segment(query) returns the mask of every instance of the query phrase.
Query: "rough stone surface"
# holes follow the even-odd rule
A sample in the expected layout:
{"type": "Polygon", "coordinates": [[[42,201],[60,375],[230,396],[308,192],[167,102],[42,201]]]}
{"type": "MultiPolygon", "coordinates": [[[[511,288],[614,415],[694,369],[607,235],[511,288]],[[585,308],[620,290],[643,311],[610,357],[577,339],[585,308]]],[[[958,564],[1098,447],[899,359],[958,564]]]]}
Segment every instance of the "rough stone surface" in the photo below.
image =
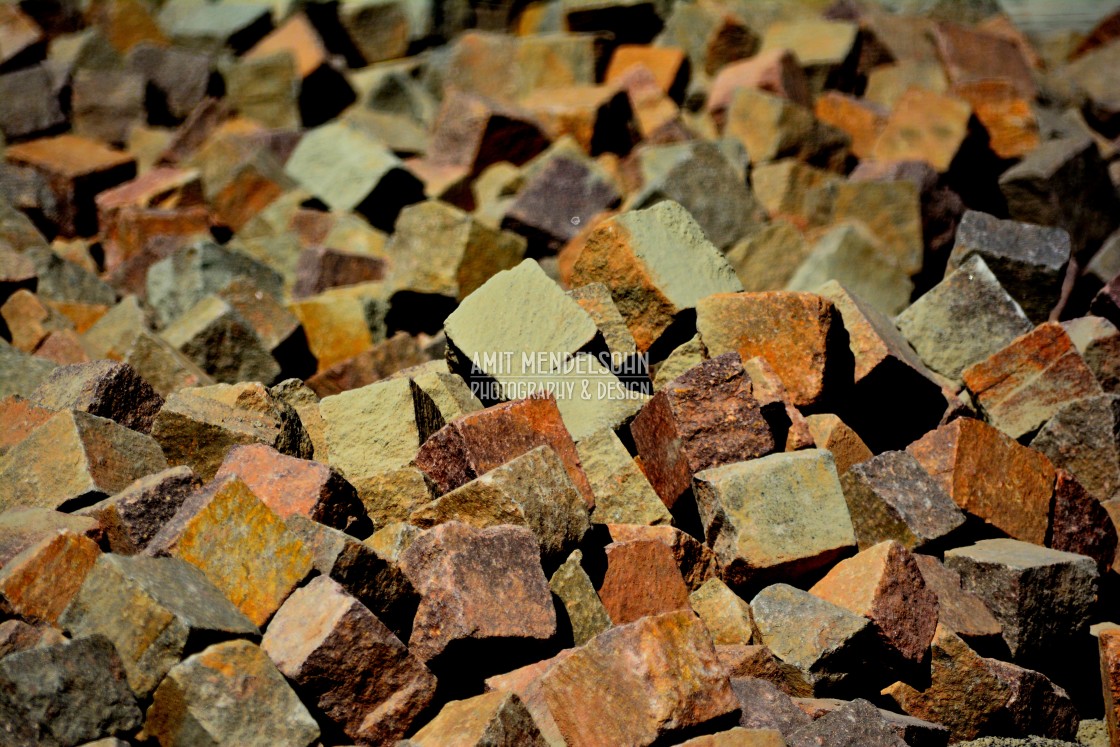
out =
{"type": "Polygon", "coordinates": [[[832,457],[826,450],[814,449],[793,453],[776,454],[745,462],[738,462],[697,473],[693,486],[708,542],[724,565],[724,579],[732,586],[805,574],[829,564],[855,545],[855,535],[832,457]]]}
{"type": "Polygon", "coordinates": [[[549,744],[541,734],[530,713],[515,694],[496,691],[464,700],[454,701],[444,706],[437,716],[409,739],[409,743],[421,747],[436,747],[449,744],[476,745],[492,745],[496,747],[514,747],[521,744],[530,747],[544,747],[549,744]]]}
{"type": "Polygon", "coordinates": [[[1088,491],[1101,500],[1112,499],[1120,489],[1120,398],[1111,394],[1101,396],[1092,396],[1065,404],[1041,427],[1030,443],[1031,447],[1046,455],[1055,465],[1071,472],[1088,491]]]}
{"type": "Polygon", "coordinates": [[[767,729],[779,732],[784,738],[788,738],[800,730],[810,725],[812,721],[794,702],[789,695],[783,692],[766,680],[755,678],[734,678],[730,679],[732,688],[739,702],[742,713],[739,722],[740,726],[750,729],[767,729]]]}
{"type": "Polygon", "coordinates": [[[583,556],[581,550],[575,550],[553,574],[549,580],[549,589],[563,606],[575,645],[580,646],[611,626],[612,620],[597,593],[589,576],[582,566],[583,556]]]}
{"type": "Polygon", "coordinates": [[[202,481],[189,467],[179,466],[169,468],[141,478],[112,496],[81,510],[78,514],[93,518],[98,522],[111,551],[120,555],[135,555],[143,551],[147,544],[174,515],[188,496],[201,487],[202,481]]]}
{"type": "Polygon", "coordinates": [[[6,562],[0,570],[0,612],[30,621],[54,624],[77,592],[100,555],[99,547],[90,538],[68,531],[62,531],[27,548],[6,562]]]}
{"type": "Polygon", "coordinates": [[[127,364],[109,361],[97,361],[92,363],[58,367],[32,394],[32,399],[43,406],[54,410],[71,409],[110,419],[135,430],[146,433],[150,431],[152,421],[163,403],[163,399],[127,364]]]}
{"type": "Polygon", "coordinates": [[[938,623],[967,642],[990,644],[993,638],[1001,637],[1002,627],[979,596],[962,588],[960,575],[947,567],[935,557],[916,553],[913,557],[921,573],[926,587],[936,595],[938,602],[938,623]]]}
{"type": "Polygon", "coordinates": [[[689,595],[671,551],[664,543],[646,539],[610,543],[605,549],[607,568],[598,593],[613,625],[623,625],[643,617],[688,608],[689,595]]]}
{"type": "Polygon", "coordinates": [[[595,524],[622,524],[667,525],[671,523],[672,516],[650,484],[647,478],[616,434],[611,429],[603,429],[577,442],[576,447],[581,463],[595,498],[595,506],[590,519],[595,524]]]}
{"type": "Polygon", "coordinates": [[[715,578],[707,580],[699,589],[692,592],[688,598],[689,604],[707,627],[715,645],[749,645],[753,641],[754,633],[749,605],[720,580],[715,578]]]}

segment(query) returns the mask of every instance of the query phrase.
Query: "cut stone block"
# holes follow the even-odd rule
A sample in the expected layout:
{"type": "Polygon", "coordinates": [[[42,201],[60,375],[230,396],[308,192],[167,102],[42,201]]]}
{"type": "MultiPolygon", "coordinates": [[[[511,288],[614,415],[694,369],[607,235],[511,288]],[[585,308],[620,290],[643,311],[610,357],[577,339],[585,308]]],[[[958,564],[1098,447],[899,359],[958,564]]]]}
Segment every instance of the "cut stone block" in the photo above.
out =
{"type": "Polygon", "coordinates": [[[666,385],[643,408],[631,424],[631,433],[643,463],[644,473],[667,507],[672,509],[681,495],[690,487],[693,475],[702,470],[750,457],[761,456],[774,450],[774,438],[752,393],[750,380],[737,353],[726,353],[696,366],[666,385]]]}
{"type": "Polygon", "coordinates": [[[362,296],[334,291],[328,292],[290,302],[287,307],[303,327],[310,350],[317,362],[319,372],[323,372],[338,364],[352,359],[364,352],[369,351],[383,334],[385,304],[382,299],[369,300],[362,296]]]}
{"type": "Polygon", "coordinates": [[[594,494],[580,464],[578,452],[562,420],[554,399],[550,396],[533,397],[500,404],[455,419],[428,438],[415,456],[414,464],[432,480],[442,495],[540,445],[550,445],[564,463],[569,476],[589,507],[594,507],[594,494]]]}
{"type": "Polygon", "coordinates": [[[570,628],[573,641],[576,646],[580,646],[612,626],[611,618],[599,597],[588,575],[582,566],[583,556],[581,550],[575,550],[557,569],[549,580],[549,586],[553,595],[559,599],[567,617],[567,624],[570,628]]]}
{"type": "Polygon", "coordinates": [[[695,71],[702,71],[708,75],[714,75],[730,63],[743,58],[748,58],[757,51],[759,40],[758,34],[741,17],[717,7],[695,4],[680,5],[674,4],[665,22],[665,28],[657,40],[658,46],[678,46],[685,50],[695,71]]]}
{"type": "Polygon", "coordinates": [[[0,131],[8,140],[38,135],[45,135],[63,128],[66,123],[50,69],[43,63],[0,76],[0,92],[6,101],[20,103],[5,108],[4,114],[0,119],[0,131]]]}
{"type": "Polygon", "coordinates": [[[71,409],[114,420],[120,424],[143,433],[149,432],[154,418],[164,401],[128,364],[102,360],[91,363],[60,367],[54,370],[32,395],[32,399],[45,407],[55,410],[71,409]]]}
{"type": "Polygon", "coordinates": [[[568,295],[575,300],[591,317],[603,337],[609,351],[615,356],[634,355],[637,349],[635,341],[627,326],[626,321],[619,311],[611,296],[609,288],[601,283],[591,283],[568,291],[568,295]]]}
{"type": "Polygon", "coordinates": [[[1097,378],[1105,392],[1111,394],[1120,393],[1120,331],[1110,321],[1093,315],[1062,322],[1071,339],[1097,378]]]}
{"type": "Polygon", "coordinates": [[[644,210],[631,211],[606,220],[593,231],[576,261],[571,281],[574,287],[597,281],[607,285],[619,310],[626,319],[640,352],[645,352],[672,327],[682,313],[695,308],[701,299],[714,293],[737,291],[742,287],[732,268],[707,239],[694,219],[679,204],[667,200],[644,210]]]}
{"type": "Polygon", "coordinates": [[[805,418],[813,439],[818,448],[825,449],[832,453],[838,473],[842,477],[854,466],[870,459],[873,455],[856,432],[851,429],[835,414],[822,414],[810,415],[805,418]]]}
{"type": "Polygon", "coordinates": [[[284,455],[264,443],[232,447],[215,476],[215,480],[236,474],[259,499],[281,518],[286,519],[292,515],[301,515],[323,524],[362,537],[372,532],[372,526],[353,486],[336,470],[324,464],[284,455]]]}
{"type": "Polygon", "coordinates": [[[605,548],[607,567],[602,584],[599,589],[599,596],[614,625],[623,625],[644,617],[689,608],[689,595],[670,548],[657,540],[632,540],[612,543],[605,548]]]}
{"type": "Polygon", "coordinates": [[[111,144],[122,144],[127,142],[133,126],[145,120],[145,79],[135,72],[127,71],[78,69],[74,74],[71,83],[71,122],[76,135],[111,144]]]}
{"type": "Polygon", "coordinates": [[[556,634],[556,617],[546,579],[541,569],[538,545],[531,532],[524,527],[504,526],[476,529],[458,522],[449,522],[429,530],[415,540],[401,556],[402,568],[422,596],[409,643],[410,652],[425,662],[472,647],[479,649],[492,642],[546,641],[556,634]]]}
{"type": "Polygon", "coordinates": [[[914,559],[917,564],[927,588],[937,596],[938,602],[937,623],[968,642],[975,644],[990,644],[1001,636],[1002,627],[981,599],[973,593],[962,588],[960,575],[942,564],[937,558],[922,554],[914,554],[914,559]]]}
{"type": "Polygon", "coordinates": [[[1046,423],[1031,440],[1030,446],[1046,455],[1056,466],[1069,470],[1090,493],[1102,501],[1114,498],[1120,490],[1120,399],[1116,395],[1108,394],[1101,396],[1092,396],[1063,405],[1046,423]]]}
{"type": "Polygon", "coordinates": [[[941,22],[934,27],[932,37],[950,80],[954,83],[964,83],[993,78],[1003,78],[1013,83],[1019,94],[1033,99],[1037,93],[1033,72],[1029,63],[1014,41],[979,29],[971,29],[955,23],[941,22]]]}
{"type": "Polygon", "coordinates": [[[59,622],[75,637],[102,635],[112,641],[121,657],[130,687],[141,698],[148,696],[172,667],[180,661],[191,640],[204,635],[208,640],[259,635],[257,628],[196,568],[182,561],[166,558],[130,557],[107,553],[98,559],[59,622]]]}
{"type": "Polygon", "coordinates": [[[1019,661],[1029,661],[1039,657],[1085,629],[1096,594],[1098,573],[1096,563],[1088,557],[1046,548],[1012,539],[982,540],[972,546],[946,551],[945,562],[947,567],[961,574],[963,588],[980,596],[1003,627],[1002,635],[1013,657],[1019,661]]]}
{"type": "Polygon", "coordinates": [[[848,21],[817,19],[800,19],[775,22],[768,27],[762,39],[760,53],[776,49],[787,49],[794,54],[809,78],[811,89],[820,91],[824,88],[845,88],[854,72],[856,59],[859,53],[858,26],[848,21]]]}
{"type": "Polygon", "coordinates": [[[560,737],[570,745],[619,744],[650,745],[662,735],[731,717],[739,706],[702,623],[689,611],[679,611],[650,617],[606,631],[558,661],[544,675],[540,684],[543,699],[554,718],[560,737]],[[675,662],[672,672],[663,667],[666,660],[675,662]]]}
{"type": "Polygon", "coordinates": [[[281,674],[259,647],[247,641],[238,640],[214,644],[174,666],[156,690],[146,716],[145,732],[162,743],[173,744],[180,741],[201,738],[215,744],[242,745],[249,747],[283,744],[307,746],[319,738],[320,730],[314,719],[281,674]]]}
{"type": "Polygon", "coordinates": [[[473,94],[461,91],[452,91],[445,98],[433,125],[428,155],[436,165],[458,167],[471,174],[478,174],[496,162],[507,161],[515,165],[522,165],[545,149],[548,141],[540,126],[523,110],[494,102],[473,94]]]}
{"type": "Polygon", "coordinates": [[[871,80],[875,73],[889,66],[881,66],[871,72],[865,98],[861,99],[835,91],[826,91],[817,97],[814,108],[814,114],[823,123],[835,127],[848,135],[851,140],[851,151],[857,158],[866,159],[871,156],[874,146],[886,123],[887,113],[871,97],[871,80]]]}
{"type": "Polygon", "coordinates": [[[782,744],[785,744],[784,737],[790,737],[798,731],[812,724],[812,719],[785,693],[768,681],[758,678],[732,678],[731,683],[741,708],[740,726],[752,729],[764,729],[777,731],[783,737],[782,744]]]}
{"type": "Polygon", "coordinates": [[[39,405],[18,395],[9,395],[0,400],[0,423],[4,424],[0,432],[0,456],[19,443],[39,426],[55,414],[54,410],[39,405]]]}
{"type": "Polygon", "coordinates": [[[936,429],[909,446],[907,450],[963,510],[982,519],[1015,538],[1041,545],[1045,542],[1050,519],[1055,473],[1054,467],[1045,456],[1034,450],[1020,445],[995,428],[970,418],[960,418],[936,429]]]}
{"type": "Polygon", "coordinates": [[[390,232],[402,207],[423,200],[423,185],[399,160],[382,145],[358,129],[341,122],[336,122],[313,129],[301,139],[285,166],[288,175],[335,211],[355,211],[366,217],[375,228],[390,232]]]}
{"type": "Polygon", "coordinates": [[[420,747],[437,747],[448,744],[505,747],[524,745],[531,747],[546,747],[549,743],[541,734],[530,713],[515,694],[495,691],[464,700],[451,701],[436,716],[408,740],[408,744],[420,747]]]}
{"type": "Polygon", "coordinates": [[[1030,331],[1032,326],[1020,307],[1007,293],[981,257],[973,256],[895,318],[895,322],[903,335],[926,364],[936,372],[953,380],[959,380],[962,370],[992,355],[1017,337],[1030,331]]]}
{"type": "Polygon", "coordinates": [[[603,429],[577,442],[576,447],[581,463],[594,495],[595,507],[590,520],[595,524],[628,524],[667,525],[672,522],[672,516],[650,484],[648,479],[635,462],[617,435],[611,429],[603,429]]]}
{"type": "Polygon", "coordinates": [[[427,528],[450,521],[459,521],[478,528],[507,524],[526,526],[533,532],[540,545],[542,560],[548,567],[556,566],[574,550],[590,527],[586,504],[567,473],[564,463],[551,447],[541,445],[449,492],[432,502],[413,511],[409,518],[411,523],[427,528]]]}
{"type": "Polygon", "coordinates": [[[222,384],[181,390],[169,396],[153,423],[152,435],[173,465],[187,464],[206,481],[214,476],[232,446],[262,442],[284,454],[304,458],[311,457],[312,444],[295,410],[288,404],[272,397],[264,386],[256,381],[232,385],[222,384]]]}
{"type": "Polygon", "coordinates": [[[33,431],[0,459],[0,510],[18,507],[41,507],[71,510],[96,502],[124,488],[134,480],[167,467],[167,462],[158,443],[149,436],[88,413],[68,410],[57,413],[33,431]]]}
{"type": "Polygon", "coordinates": [[[874,623],[885,643],[907,663],[920,664],[925,661],[938,619],[938,599],[935,593],[927,588],[919,568],[908,549],[896,541],[885,541],[863,550],[853,557],[841,561],[808,591],[812,594],[867,618],[874,623]]]}
{"type": "Polygon", "coordinates": [[[697,330],[711,357],[736,350],[744,360],[759,356],[765,359],[779,376],[795,406],[802,407],[819,403],[826,394],[829,364],[840,365],[843,349],[839,349],[839,317],[832,302],[810,293],[776,291],[752,293],[718,293],[701,299],[697,306],[697,330]]]}
{"type": "Polygon", "coordinates": [[[824,167],[839,167],[848,157],[849,137],[841,131],[816,119],[811,109],[779,96],[751,88],[739,88],[734,91],[727,108],[724,134],[739,141],[749,154],[751,163],[756,165],[786,158],[794,158],[824,167]]]}
{"type": "Polygon", "coordinates": [[[750,604],[756,627],[763,644],[782,660],[797,667],[813,685],[815,695],[825,695],[847,687],[855,673],[860,672],[864,662],[874,655],[878,646],[873,625],[868,619],[788,585],[776,584],[765,588],[751,600],[750,604]]]}
{"type": "Polygon", "coordinates": [[[707,546],[685,532],[675,527],[667,526],[645,526],[629,524],[612,524],[607,526],[608,532],[613,542],[625,542],[641,540],[655,540],[661,542],[669,547],[676,561],[682,577],[690,592],[698,590],[707,580],[720,577],[720,563],[718,558],[707,546]]]}
{"type": "Polygon", "coordinates": [[[776,454],[748,461],[733,463],[696,473],[693,486],[708,542],[722,562],[724,579],[734,588],[779,577],[788,578],[805,574],[829,564],[855,545],[855,535],[831,454],[821,448],[797,452],[776,454]]]}
{"type": "Polygon", "coordinates": [[[91,636],[21,651],[4,657],[0,663],[0,712],[3,716],[3,736],[13,744],[32,744],[54,747],[67,747],[117,734],[127,734],[141,724],[142,713],[125,679],[125,672],[113,644],[102,636],[91,636]]]}
{"type": "Polygon", "coordinates": [[[194,108],[200,104],[207,92],[211,71],[211,58],[207,55],[179,47],[169,47],[153,42],[140,42],[131,48],[127,56],[128,67],[144,76],[148,90],[153,92],[154,106],[176,121],[186,118],[194,108]]]}
{"type": "Polygon", "coordinates": [[[284,600],[312,569],[312,557],[299,539],[286,528],[282,520],[263,504],[241,480],[235,476],[213,482],[187,499],[173,517],[151,541],[145,551],[145,555],[174,557],[195,566],[255,624],[260,625],[268,620],[284,600]]]}
{"type": "Polygon", "coordinates": [[[62,531],[26,548],[6,562],[0,570],[0,612],[29,621],[55,624],[76,593],[100,554],[100,549],[90,538],[68,531],[62,531]]]}
{"type": "Polygon", "coordinates": [[[218,296],[212,295],[200,300],[167,326],[162,333],[163,338],[173,347],[192,361],[218,382],[234,384],[244,381],[259,381],[267,385],[272,383],[281,375],[281,366],[272,356],[266,343],[261,339],[248,321],[230,304],[218,296]]]}
{"type": "Polygon", "coordinates": [[[139,554],[167,521],[171,519],[188,496],[201,487],[201,480],[189,467],[180,466],[169,468],[141,478],[112,496],[81,510],[78,514],[95,519],[99,524],[110,549],[113,553],[126,556],[139,554]]]}
{"type": "Polygon", "coordinates": [[[872,148],[871,155],[875,160],[890,161],[918,160],[927,162],[940,173],[948,172],[966,137],[972,109],[965,101],[952,96],[912,88],[903,93],[895,104],[882,132],[872,148]]]}
{"type": "Polygon", "coordinates": [[[912,550],[943,540],[964,524],[965,516],[939,483],[927,473],[915,458],[908,453],[895,451],[883,453],[852,466],[840,478],[860,549],[865,550],[885,540],[893,540],[912,550]]]}
{"type": "Polygon", "coordinates": [[[725,119],[727,109],[737,89],[750,88],[768,92],[785,98],[806,108],[812,104],[809,83],[796,57],[785,49],[772,49],[766,52],[750,56],[709,72],[713,77],[707,99],[707,107],[717,121],[725,119]]]}
{"type": "Polygon", "coordinates": [[[749,605],[720,580],[714,578],[708,580],[698,589],[689,595],[689,604],[707,627],[715,645],[750,645],[754,637],[753,625],[749,605]]]}
{"type": "Polygon", "coordinates": [[[260,646],[278,668],[329,719],[340,726],[349,738],[362,741],[383,741],[397,738],[409,730],[419,715],[432,702],[436,685],[435,677],[368,609],[330,578],[319,577],[290,597],[269,624],[260,646]]]}

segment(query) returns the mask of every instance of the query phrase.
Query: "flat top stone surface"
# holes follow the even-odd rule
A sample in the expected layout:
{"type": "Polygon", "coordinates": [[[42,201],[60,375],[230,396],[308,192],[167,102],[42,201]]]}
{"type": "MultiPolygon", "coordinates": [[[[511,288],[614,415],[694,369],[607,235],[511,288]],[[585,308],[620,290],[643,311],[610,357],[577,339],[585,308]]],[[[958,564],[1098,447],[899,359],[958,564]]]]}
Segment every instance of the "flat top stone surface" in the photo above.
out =
{"type": "Polygon", "coordinates": [[[970,546],[952,549],[946,552],[946,557],[960,557],[970,559],[978,563],[999,565],[1016,570],[1021,570],[1063,564],[1093,562],[1090,558],[1082,555],[1056,550],[1017,540],[1000,538],[980,541],[970,546]]]}

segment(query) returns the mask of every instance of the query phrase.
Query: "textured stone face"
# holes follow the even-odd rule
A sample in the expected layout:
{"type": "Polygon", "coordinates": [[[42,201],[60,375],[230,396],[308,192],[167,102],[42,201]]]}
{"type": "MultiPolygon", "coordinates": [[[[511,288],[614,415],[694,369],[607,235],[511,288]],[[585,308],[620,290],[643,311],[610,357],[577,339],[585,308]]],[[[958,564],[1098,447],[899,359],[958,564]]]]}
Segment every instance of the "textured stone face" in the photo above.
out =
{"type": "Polygon", "coordinates": [[[258,635],[259,631],[197,568],[178,560],[167,558],[130,557],[108,554],[100,557],[59,622],[75,637],[98,634],[110,639],[121,657],[129,685],[139,698],[149,695],[168,671],[179,662],[191,636],[226,637],[258,635]]]}
{"type": "Polygon", "coordinates": [[[175,557],[199,568],[214,585],[257,625],[264,623],[312,568],[312,557],[299,539],[286,528],[282,520],[258,499],[243,481],[235,476],[213,482],[187,499],[173,517],[151,541],[145,551],[147,555],[175,557]]]}
{"type": "Polygon", "coordinates": [[[753,642],[754,635],[750,607],[743,599],[738,596],[719,579],[709,579],[698,589],[690,594],[688,598],[689,604],[707,627],[715,645],[747,645],[753,642]]]}
{"type": "Polygon", "coordinates": [[[150,431],[152,421],[164,400],[127,364],[109,361],[97,361],[92,363],[58,367],[32,395],[32,399],[43,406],[54,410],[73,409],[110,419],[141,432],[150,431]]]}
{"type": "Polygon", "coordinates": [[[145,731],[161,742],[170,744],[200,739],[219,745],[261,745],[289,744],[306,747],[319,737],[319,727],[281,674],[259,647],[246,641],[238,640],[213,645],[177,664],[157,688],[146,716],[145,731]]]}
{"type": "Polygon", "coordinates": [[[1089,493],[1073,475],[1060,468],[1057,473],[1049,546],[1054,549],[1087,556],[1095,560],[1102,575],[1112,567],[1117,545],[1117,530],[1107,510],[1096,497],[1089,493]]]}
{"type": "Polygon", "coordinates": [[[1105,720],[1107,724],[1109,739],[1115,741],[1120,735],[1120,631],[1102,631],[1098,638],[1100,661],[1100,667],[1105,708],[1105,720]]]}
{"type": "Polygon", "coordinates": [[[1098,572],[1093,558],[1050,549],[1012,539],[983,540],[969,547],[946,551],[946,565],[961,574],[963,588],[980,596],[1003,627],[1003,637],[1016,661],[1030,661],[1044,654],[1048,649],[1084,629],[1096,596],[1098,572]]]}
{"type": "Polygon", "coordinates": [[[833,456],[838,472],[841,477],[853,466],[869,459],[874,456],[856,432],[849,427],[835,414],[817,414],[806,417],[806,421],[815,444],[819,448],[828,450],[833,456]]]}
{"type": "Polygon", "coordinates": [[[921,663],[925,658],[938,620],[938,600],[936,594],[927,588],[923,577],[911,553],[902,545],[894,541],[880,542],[837,564],[810,589],[810,593],[868,618],[875,624],[886,643],[908,662],[921,663]]]}
{"type": "Polygon", "coordinates": [[[78,508],[95,502],[124,488],[135,479],[167,467],[167,462],[158,443],[148,436],[106,419],[78,411],[62,411],[43,423],[0,459],[0,510],[21,507],[78,508]]]}
{"type": "Polygon", "coordinates": [[[458,522],[449,522],[429,530],[415,540],[401,556],[401,567],[422,596],[409,643],[410,652],[426,662],[438,657],[453,643],[479,645],[496,639],[548,641],[556,632],[556,618],[547,581],[540,566],[539,546],[529,529],[504,525],[479,530],[458,522]]]}
{"type": "Polygon", "coordinates": [[[28,547],[5,563],[0,570],[0,612],[32,621],[55,623],[77,592],[100,555],[99,547],[90,538],[68,531],[62,531],[28,547]]]}
{"type": "Polygon", "coordinates": [[[693,488],[710,544],[724,565],[724,578],[733,586],[770,578],[796,576],[826,565],[855,544],[855,536],[832,457],[827,451],[816,449],[792,453],[777,454],[745,462],[738,462],[698,473],[694,479],[693,488]]]}
{"type": "Polygon", "coordinates": [[[409,739],[409,743],[424,747],[436,747],[449,744],[476,745],[493,745],[497,747],[514,747],[521,744],[530,747],[546,747],[549,743],[541,734],[530,713],[515,694],[495,691],[464,700],[453,701],[445,706],[436,717],[409,739]]]}
{"type": "Polygon", "coordinates": [[[1120,492],[1120,397],[1109,395],[1089,397],[1063,405],[1042,427],[1031,441],[1031,447],[1045,454],[1055,465],[1072,473],[1090,493],[1102,500],[1113,498],[1120,492]]]}
{"type": "Polygon", "coordinates": [[[724,293],[708,296],[697,303],[697,330],[710,355],[716,356],[736,350],[743,360],[759,356],[765,359],[780,377],[794,404],[799,407],[818,403],[824,395],[829,362],[838,363],[842,351],[837,349],[839,319],[832,302],[814,294],[782,291],[753,293],[724,293]]]}
{"type": "Polygon", "coordinates": [[[1053,465],[1041,453],[1020,445],[991,426],[970,418],[961,418],[930,432],[906,449],[963,510],[984,520],[1015,538],[1041,545],[1045,543],[1052,501],[1055,473],[1053,465]]]}
{"type": "Polygon", "coordinates": [[[601,223],[588,238],[574,268],[571,283],[577,286],[598,281],[605,284],[634,336],[639,352],[646,352],[670,326],[681,312],[695,308],[700,299],[713,293],[738,291],[741,286],[732,268],[713,245],[708,242],[699,226],[684,208],[672,201],[665,201],[646,209],[624,213],[601,223]]]}
{"type": "Polygon", "coordinates": [[[595,498],[595,507],[590,520],[595,524],[622,523],[648,525],[669,525],[672,520],[671,515],[618,436],[611,429],[603,429],[577,442],[576,446],[583,470],[587,477],[595,498]]]}
{"type": "Polygon", "coordinates": [[[607,631],[558,661],[544,674],[540,687],[563,740],[572,745],[619,744],[651,745],[663,733],[701,725],[733,713],[738,705],[701,622],[689,611],[680,611],[645,618],[607,631]],[[666,661],[673,661],[673,670],[665,668],[666,661]]]}
{"type": "Polygon", "coordinates": [[[995,353],[1015,338],[1030,331],[1032,326],[1022,310],[1001,286],[982,258],[973,256],[894,319],[902,334],[928,366],[938,373],[955,380],[959,379],[963,369],[995,353]]]}
{"type": "Polygon", "coordinates": [[[141,478],[114,495],[80,511],[81,515],[90,517],[99,522],[111,552],[122,555],[134,555],[141,552],[167,521],[171,519],[188,496],[202,486],[201,480],[188,466],[169,468],[141,478]]]}
{"type": "Polygon", "coordinates": [[[945,491],[922,467],[914,457],[904,452],[885,452],[854,466],[840,477],[860,548],[864,550],[883,540],[896,540],[912,550],[947,536],[964,523],[964,515],[945,491]]]}
{"type": "Polygon", "coordinates": [[[588,574],[581,565],[583,557],[581,550],[575,550],[553,574],[549,581],[549,587],[552,594],[558,597],[567,615],[567,623],[570,628],[575,645],[580,646],[612,625],[612,620],[599,597],[588,574]]]}
{"type": "Polygon", "coordinates": [[[368,517],[354,489],[338,471],[320,463],[284,455],[264,444],[252,444],[232,448],[214,477],[219,480],[232,475],[238,476],[260,500],[282,519],[294,514],[302,515],[329,526],[363,536],[372,532],[368,517]]]}
{"type": "Polygon", "coordinates": [[[332,579],[320,577],[292,594],[268,625],[261,647],[283,673],[352,739],[366,741],[392,740],[405,733],[434,696],[435,678],[371,612],[332,579]]]}
{"type": "Polygon", "coordinates": [[[815,694],[823,695],[844,687],[853,672],[859,671],[861,662],[873,656],[877,647],[874,629],[868,619],[786,584],[775,584],[764,589],[750,601],[751,609],[762,643],[783,661],[800,669],[812,684],[815,694]]]}
{"type": "Polygon", "coordinates": [[[781,691],[792,697],[810,697],[813,692],[813,684],[799,668],[780,659],[764,645],[753,645],[731,644],[732,645],[716,645],[717,655],[732,679],[741,678],[761,679],[771,683],[781,691]]]}
{"type": "Polygon", "coordinates": [[[732,678],[731,685],[741,707],[740,726],[752,729],[771,729],[779,732],[784,737],[789,737],[811,723],[811,719],[794,702],[791,697],[766,680],[754,678],[732,678]]]}
{"type": "Polygon", "coordinates": [[[733,352],[719,356],[692,368],[664,386],[636,416],[630,427],[646,475],[666,506],[672,509],[679,498],[690,486],[693,475],[702,470],[769,453],[775,448],[773,435],[760,410],[758,401],[753,395],[750,378],[745,372],[739,355],[733,352]]]}
{"type": "Polygon", "coordinates": [[[962,371],[961,376],[987,420],[1013,438],[1019,438],[1036,430],[1068,403],[1103,393],[1094,375],[1060,324],[1049,322],[1014,340],[1001,350],[962,371]]]}
{"type": "Polygon", "coordinates": [[[937,558],[922,554],[913,555],[927,588],[936,595],[938,602],[938,624],[965,640],[981,643],[990,643],[992,638],[1000,636],[1003,628],[979,596],[962,588],[960,575],[942,564],[937,558]]]}
{"type": "Polygon", "coordinates": [[[690,591],[695,591],[707,581],[720,575],[720,561],[707,546],[679,528],[668,526],[646,526],[619,524],[606,525],[611,538],[615,542],[623,542],[649,539],[661,542],[670,548],[683,578],[690,591]]]}
{"type": "Polygon", "coordinates": [[[432,435],[415,455],[414,464],[433,481],[441,493],[450,491],[540,445],[550,445],[564,463],[569,476],[589,507],[594,506],[594,494],[580,465],[579,455],[552,396],[528,398],[500,404],[457,418],[432,435]]]}
{"type": "Polygon", "coordinates": [[[525,526],[532,530],[540,544],[542,560],[551,567],[561,562],[576,546],[590,527],[587,508],[580,494],[572,483],[559,456],[549,446],[538,446],[429,503],[414,510],[409,517],[410,522],[425,528],[449,521],[458,521],[481,528],[503,524],[515,524],[525,526]]]}
{"type": "Polygon", "coordinates": [[[56,747],[67,747],[113,735],[127,733],[140,725],[142,714],[128,686],[120,659],[109,640],[101,636],[91,636],[26,650],[4,657],[0,664],[0,733],[11,744],[32,744],[56,747]]]}
{"type": "Polygon", "coordinates": [[[884,128],[872,149],[873,159],[885,161],[919,160],[927,162],[940,173],[948,171],[966,137],[971,108],[966,102],[951,96],[941,95],[927,91],[912,90],[903,94],[895,104],[884,128]]]}
{"type": "Polygon", "coordinates": [[[613,543],[606,547],[607,569],[598,593],[614,625],[622,625],[646,616],[664,613],[688,607],[688,592],[669,547],[655,540],[633,540],[613,543]]]}

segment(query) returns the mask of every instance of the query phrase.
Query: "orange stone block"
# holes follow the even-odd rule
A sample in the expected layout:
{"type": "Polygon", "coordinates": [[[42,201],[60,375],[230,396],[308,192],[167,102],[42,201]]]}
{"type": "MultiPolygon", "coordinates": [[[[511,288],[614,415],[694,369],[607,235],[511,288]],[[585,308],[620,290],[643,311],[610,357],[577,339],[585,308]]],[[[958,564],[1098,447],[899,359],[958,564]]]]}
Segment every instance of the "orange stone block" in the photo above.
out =
{"type": "Polygon", "coordinates": [[[605,81],[608,85],[617,83],[627,71],[636,66],[643,66],[653,73],[654,79],[659,89],[666,94],[676,91],[682,87],[684,82],[686,59],[684,52],[676,47],[657,47],[646,45],[620,45],[615,51],[606,72],[605,81]]]}
{"type": "Polygon", "coordinates": [[[29,621],[55,623],[81,586],[100,554],[100,550],[95,542],[87,537],[65,530],[22,551],[0,569],[0,613],[19,617],[29,621]]]}
{"type": "Polygon", "coordinates": [[[952,88],[952,93],[970,104],[980,122],[988,132],[992,151],[1001,158],[1008,159],[1019,158],[1034,150],[1040,143],[1039,126],[1031,105],[1031,99],[1024,97],[1017,89],[1013,81],[1006,79],[982,79],[955,84],[952,88]]]}
{"type": "Polygon", "coordinates": [[[876,141],[884,129],[887,119],[886,113],[867,101],[835,91],[826,91],[816,99],[814,111],[817,119],[846,133],[851,139],[851,150],[854,155],[862,159],[869,157],[876,141]]]}
{"type": "Polygon", "coordinates": [[[966,136],[972,111],[968,103],[957,98],[911,87],[900,97],[890,115],[882,133],[872,148],[871,155],[875,160],[888,161],[918,160],[927,162],[940,173],[948,170],[966,136]]]}

